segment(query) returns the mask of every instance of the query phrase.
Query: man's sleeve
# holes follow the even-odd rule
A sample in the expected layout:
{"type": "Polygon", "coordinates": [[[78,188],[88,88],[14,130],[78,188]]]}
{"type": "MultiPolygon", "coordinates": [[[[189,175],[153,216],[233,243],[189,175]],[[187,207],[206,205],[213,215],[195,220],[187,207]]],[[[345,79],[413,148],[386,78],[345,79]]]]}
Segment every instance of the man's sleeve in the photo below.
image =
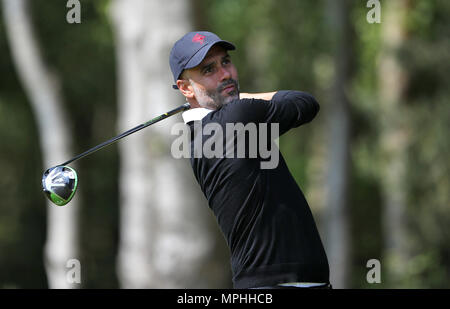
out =
{"type": "Polygon", "coordinates": [[[242,99],[243,103],[236,106],[241,111],[237,114],[244,115],[246,119],[240,120],[243,122],[268,123],[278,123],[280,136],[292,128],[295,128],[301,125],[309,122],[314,119],[320,108],[319,105],[313,96],[305,92],[299,91],[281,90],[274,95],[271,101],[252,99],[242,99]]]}

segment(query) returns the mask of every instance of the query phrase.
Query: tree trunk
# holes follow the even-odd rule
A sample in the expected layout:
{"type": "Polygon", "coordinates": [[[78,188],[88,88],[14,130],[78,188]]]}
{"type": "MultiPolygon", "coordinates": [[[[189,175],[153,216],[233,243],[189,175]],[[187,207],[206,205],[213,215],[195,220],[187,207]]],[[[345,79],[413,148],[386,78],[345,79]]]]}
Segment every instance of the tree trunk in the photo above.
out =
{"type": "Polygon", "coordinates": [[[402,0],[389,1],[384,4],[384,15],[382,23],[382,49],[379,60],[380,122],[380,136],[382,157],[382,173],[381,177],[383,194],[383,222],[385,255],[387,270],[392,283],[398,282],[404,273],[408,254],[407,244],[406,217],[406,190],[405,185],[406,181],[407,147],[408,143],[407,112],[401,103],[407,80],[406,72],[400,66],[397,53],[405,39],[404,22],[407,2],[402,0]]]}
{"type": "MultiPolygon", "coordinates": [[[[228,263],[221,265],[223,261],[212,258],[217,240],[217,233],[211,232],[211,217],[206,203],[195,181],[188,160],[176,160],[171,156],[170,146],[175,137],[170,135],[171,127],[175,122],[182,122],[178,114],[130,137],[119,145],[121,161],[120,172],[120,243],[118,263],[118,276],[122,288],[193,288],[222,287],[226,284],[228,263]]],[[[191,28],[189,1],[127,0],[114,0],[111,12],[117,46],[119,81],[119,131],[123,131],[182,104],[183,100],[180,94],[171,87],[173,83],[168,62],[170,49],[173,43],[191,28]]]]}
{"type": "MultiPolygon", "coordinates": [[[[39,44],[34,33],[28,6],[28,0],[3,0],[3,13],[12,56],[16,67],[19,78],[28,97],[36,119],[43,158],[43,163],[46,168],[63,162],[72,155],[70,138],[67,118],[64,111],[58,77],[45,65],[40,52],[39,44]]],[[[73,288],[79,285],[69,283],[66,277],[68,269],[65,264],[71,259],[76,258],[78,253],[77,222],[78,203],[75,197],[68,206],[58,207],[47,201],[47,238],[45,246],[45,264],[50,288],[73,288]]]]}
{"type": "Polygon", "coordinates": [[[348,191],[350,160],[350,120],[349,105],[347,93],[350,83],[351,31],[349,16],[350,7],[347,0],[338,1],[332,0],[328,6],[330,10],[331,25],[335,35],[334,64],[335,69],[334,82],[326,115],[328,123],[329,154],[328,163],[326,213],[327,236],[325,241],[330,267],[330,280],[334,287],[341,288],[348,288],[349,281],[351,240],[349,234],[348,199],[348,191]]]}

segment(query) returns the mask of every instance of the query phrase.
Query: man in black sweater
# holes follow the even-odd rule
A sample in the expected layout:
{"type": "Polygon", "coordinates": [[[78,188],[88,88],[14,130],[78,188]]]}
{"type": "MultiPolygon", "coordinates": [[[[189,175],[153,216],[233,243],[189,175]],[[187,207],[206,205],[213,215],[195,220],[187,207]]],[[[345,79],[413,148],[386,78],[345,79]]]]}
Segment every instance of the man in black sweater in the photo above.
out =
{"type": "Polygon", "coordinates": [[[328,261],[310,209],[302,192],[289,171],[285,162],[274,142],[275,138],[291,129],[311,121],[319,110],[319,105],[311,95],[298,91],[281,91],[253,94],[239,92],[238,75],[227,51],[235,49],[234,45],[209,32],[189,32],[175,43],[170,54],[170,64],[175,83],[174,88],[179,90],[190,104],[191,109],[183,113],[183,119],[191,130],[191,163],[195,176],[224,235],[231,252],[231,262],[234,288],[330,287],[328,261]],[[275,164],[262,165],[268,161],[259,153],[251,156],[252,148],[270,144],[272,155],[276,154],[275,164]],[[246,155],[234,155],[237,137],[243,137],[246,155]],[[203,154],[198,150],[207,144],[214,144],[214,156],[203,154]],[[209,135],[202,130],[209,126],[215,129],[214,140],[208,139],[213,131],[209,130],[209,135]],[[233,126],[234,131],[229,134],[230,124],[242,124],[233,126]],[[256,130],[256,134],[252,135],[252,130],[256,130]],[[257,139],[256,145],[252,139],[257,139]]]}

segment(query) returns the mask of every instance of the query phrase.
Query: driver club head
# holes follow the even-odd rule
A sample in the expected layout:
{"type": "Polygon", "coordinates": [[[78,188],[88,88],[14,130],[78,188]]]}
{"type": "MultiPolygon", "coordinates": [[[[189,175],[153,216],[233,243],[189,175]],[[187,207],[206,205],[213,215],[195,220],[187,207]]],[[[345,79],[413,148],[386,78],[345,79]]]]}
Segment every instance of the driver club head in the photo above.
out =
{"type": "Polygon", "coordinates": [[[43,191],[47,197],[50,201],[58,206],[63,206],[70,202],[76,191],[78,182],[78,178],[75,170],[70,167],[66,166],[56,166],[46,170],[43,175],[42,180],[43,191]]]}

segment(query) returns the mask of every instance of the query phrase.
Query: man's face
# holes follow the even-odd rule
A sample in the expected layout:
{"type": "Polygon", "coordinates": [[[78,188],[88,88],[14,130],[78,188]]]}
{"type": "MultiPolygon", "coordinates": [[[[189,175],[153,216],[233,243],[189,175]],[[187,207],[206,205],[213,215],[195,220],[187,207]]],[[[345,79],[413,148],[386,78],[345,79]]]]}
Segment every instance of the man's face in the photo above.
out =
{"type": "Polygon", "coordinates": [[[239,93],[238,76],[236,68],[231,61],[230,57],[225,49],[219,45],[215,45],[209,51],[204,59],[197,67],[184,71],[182,75],[183,82],[183,86],[179,88],[190,101],[192,107],[203,107],[215,110],[232,101],[239,98],[239,93]],[[196,103],[198,103],[198,106],[192,106],[196,103]]]}

